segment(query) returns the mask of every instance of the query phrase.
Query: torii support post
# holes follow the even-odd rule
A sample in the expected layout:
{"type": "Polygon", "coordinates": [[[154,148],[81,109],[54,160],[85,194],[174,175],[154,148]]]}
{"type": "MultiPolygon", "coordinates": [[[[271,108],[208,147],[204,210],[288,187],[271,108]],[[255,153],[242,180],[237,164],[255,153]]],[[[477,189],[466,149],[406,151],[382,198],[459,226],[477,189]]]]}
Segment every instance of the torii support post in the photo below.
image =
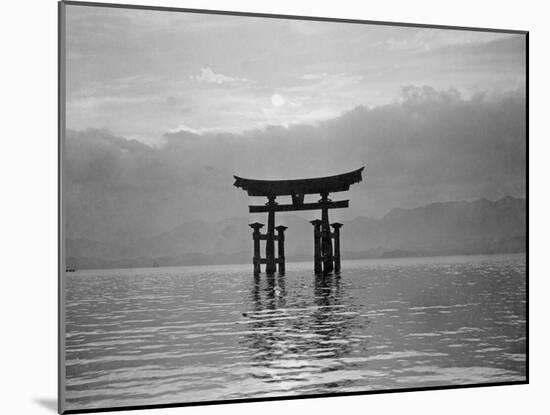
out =
{"type": "Polygon", "coordinates": [[[253,241],[254,245],[253,252],[253,269],[254,275],[259,275],[261,271],[261,267],[260,242],[260,230],[264,225],[260,223],[256,222],[248,225],[253,229],[253,241]]]}
{"type": "Polygon", "coordinates": [[[333,265],[332,242],[328,214],[328,208],[326,204],[331,201],[328,198],[328,193],[323,193],[320,202],[323,206],[322,205],[321,230],[321,245],[323,264],[323,272],[328,273],[332,272],[334,268],[333,265]]]}
{"type": "Polygon", "coordinates": [[[268,196],[268,203],[265,205],[269,207],[268,216],[268,221],[266,239],[266,274],[272,274],[276,272],[275,249],[275,209],[274,209],[277,204],[275,201],[276,196],[268,196]]]}
{"type": "Polygon", "coordinates": [[[340,228],[344,225],[340,223],[334,223],[330,225],[332,226],[334,230],[333,234],[334,240],[334,272],[340,272],[341,267],[340,244],[340,228]]]}
{"type": "Polygon", "coordinates": [[[309,222],[314,226],[314,271],[316,275],[322,273],[321,252],[321,220],[316,219],[309,222]]]}
{"type": "Polygon", "coordinates": [[[285,243],[284,231],[288,228],[285,226],[281,225],[276,227],[276,229],[278,233],[277,237],[278,245],[278,269],[280,275],[285,274],[285,254],[284,241],[285,243]]]}

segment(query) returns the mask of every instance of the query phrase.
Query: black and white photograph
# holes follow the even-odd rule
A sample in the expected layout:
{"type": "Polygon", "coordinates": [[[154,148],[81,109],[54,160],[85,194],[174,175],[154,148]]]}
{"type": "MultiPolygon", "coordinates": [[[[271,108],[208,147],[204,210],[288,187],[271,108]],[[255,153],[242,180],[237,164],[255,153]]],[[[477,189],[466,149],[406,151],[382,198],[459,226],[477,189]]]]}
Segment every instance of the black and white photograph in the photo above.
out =
{"type": "Polygon", "coordinates": [[[232,402],[528,383],[528,176],[528,31],[474,28],[215,11],[107,6],[67,1],[59,3],[60,47],[60,412],[232,402]]]}

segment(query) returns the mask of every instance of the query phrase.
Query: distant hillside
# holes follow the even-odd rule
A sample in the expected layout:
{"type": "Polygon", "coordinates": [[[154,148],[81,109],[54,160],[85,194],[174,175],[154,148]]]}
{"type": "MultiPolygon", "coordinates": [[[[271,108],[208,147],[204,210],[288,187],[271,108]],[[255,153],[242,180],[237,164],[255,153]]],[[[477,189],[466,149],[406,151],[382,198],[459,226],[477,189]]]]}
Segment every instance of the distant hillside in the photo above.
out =
{"type": "Polygon", "coordinates": [[[515,252],[524,250],[526,229],[526,221],[525,200],[508,197],[495,201],[483,199],[472,202],[458,202],[436,203],[413,209],[394,209],[379,220],[365,220],[359,217],[347,224],[345,244],[345,249],[354,251],[360,246],[366,249],[382,248],[388,250],[417,251],[436,254],[453,253],[515,252]]]}
{"type": "MultiPolygon", "coordinates": [[[[406,256],[521,252],[525,250],[526,235],[526,220],[525,199],[506,197],[496,201],[482,199],[471,202],[466,201],[437,203],[412,209],[394,209],[380,219],[360,217],[345,223],[342,232],[342,249],[344,258],[388,258],[406,256]]],[[[216,223],[196,221],[183,224],[170,231],[143,240],[133,246],[121,247],[103,245],[97,242],[81,239],[67,241],[68,266],[79,268],[98,268],[239,263],[251,262],[252,248],[251,234],[248,217],[227,219],[216,223]]],[[[312,225],[301,217],[285,214],[277,218],[288,227],[286,234],[286,248],[288,260],[310,260],[312,253],[312,225]]]]}

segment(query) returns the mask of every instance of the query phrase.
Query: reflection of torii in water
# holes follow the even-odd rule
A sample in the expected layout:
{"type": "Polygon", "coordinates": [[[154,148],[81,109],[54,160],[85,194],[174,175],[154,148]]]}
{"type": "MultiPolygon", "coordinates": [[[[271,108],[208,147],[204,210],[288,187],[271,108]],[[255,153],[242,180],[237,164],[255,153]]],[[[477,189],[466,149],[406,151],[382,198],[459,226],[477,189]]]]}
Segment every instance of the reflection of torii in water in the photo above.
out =
{"type": "MultiPolygon", "coordinates": [[[[290,290],[286,288],[285,276],[272,274],[262,278],[255,276],[251,288],[245,301],[248,311],[242,314],[246,319],[248,329],[239,342],[251,350],[251,363],[256,377],[267,382],[287,380],[296,380],[295,368],[281,365],[281,358],[287,361],[302,361],[312,359],[312,351],[323,359],[341,358],[351,353],[356,339],[351,339],[354,332],[362,332],[365,323],[353,309],[345,304],[341,278],[337,275],[316,275],[313,286],[299,284],[290,290]],[[311,294],[309,288],[314,288],[311,294]]],[[[331,362],[342,368],[347,364],[340,362],[331,362]]]]}
{"type": "Polygon", "coordinates": [[[264,225],[256,222],[249,225],[253,228],[254,252],[253,262],[255,275],[260,273],[262,263],[266,263],[266,274],[273,274],[276,270],[276,263],[279,268],[279,273],[285,274],[284,237],[285,226],[275,226],[275,212],[281,212],[322,209],[321,220],[317,219],[311,222],[314,227],[314,268],[316,273],[340,272],[340,252],[339,235],[342,224],[338,223],[329,224],[328,209],[347,208],[350,200],[333,201],[328,197],[329,193],[347,191],[351,185],[362,181],[363,167],[354,171],[333,176],[305,179],[283,180],[264,180],[248,179],[235,176],[234,186],[241,188],[247,192],[249,196],[262,196],[267,197],[268,201],[264,206],[249,206],[249,213],[255,213],[268,212],[268,218],[267,232],[263,234],[259,231],[264,225]],[[318,202],[310,203],[304,203],[305,194],[318,194],[322,197],[318,202]],[[279,205],[275,200],[277,196],[291,196],[293,203],[279,205]],[[260,254],[260,240],[266,240],[266,255],[263,259],[260,254]],[[275,241],[278,241],[278,257],[275,257],[275,241]],[[335,230],[330,232],[330,225],[335,230]],[[333,250],[332,238],[335,242],[333,250]]]}

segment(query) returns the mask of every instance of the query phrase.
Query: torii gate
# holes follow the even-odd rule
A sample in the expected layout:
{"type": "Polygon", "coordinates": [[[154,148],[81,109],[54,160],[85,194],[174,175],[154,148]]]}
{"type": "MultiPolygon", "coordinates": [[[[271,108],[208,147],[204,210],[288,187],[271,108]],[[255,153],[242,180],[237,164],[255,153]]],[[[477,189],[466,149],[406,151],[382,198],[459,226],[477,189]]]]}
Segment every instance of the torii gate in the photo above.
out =
{"type": "Polygon", "coordinates": [[[234,186],[246,190],[249,196],[266,196],[268,200],[265,205],[249,205],[249,213],[257,213],[268,212],[268,220],[267,231],[264,235],[259,230],[265,225],[257,222],[249,225],[253,230],[254,250],[253,263],[255,275],[261,273],[261,264],[266,264],[265,272],[269,274],[274,273],[278,263],[280,273],[285,273],[284,236],[285,226],[275,226],[275,212],[283,212],[321,209],[321,220],[317,219],[310,222],[314,227],[314,273],[340,272],[340,229],[343,225],[339,223],[329,224],[328,209],[347,208],[350,200],[333,201],[328,197],[329,193],[347,191],[351,185],[362,181],[363,167],[354,171],[338,175],[316,178],[285,180],[264,180],[248,179],[234,176],[235,180],[234,186]],[[318,202],[310,203],[304,203],[305,194],[318,194],[322,197],[318,202]],[[292,204],[279,204],[275,201],[277,196],[292,196],[292,204]],[[260,240],[266,240],[266,254],[264,259],[260,254],[260,240]],[[278,257],[275,257],[275,241],[278,241],[278,257]],[[332,242],[334,238],[334,251],[332,242]],[[334,231],[330,231],[331,225],[334,231]]]}

